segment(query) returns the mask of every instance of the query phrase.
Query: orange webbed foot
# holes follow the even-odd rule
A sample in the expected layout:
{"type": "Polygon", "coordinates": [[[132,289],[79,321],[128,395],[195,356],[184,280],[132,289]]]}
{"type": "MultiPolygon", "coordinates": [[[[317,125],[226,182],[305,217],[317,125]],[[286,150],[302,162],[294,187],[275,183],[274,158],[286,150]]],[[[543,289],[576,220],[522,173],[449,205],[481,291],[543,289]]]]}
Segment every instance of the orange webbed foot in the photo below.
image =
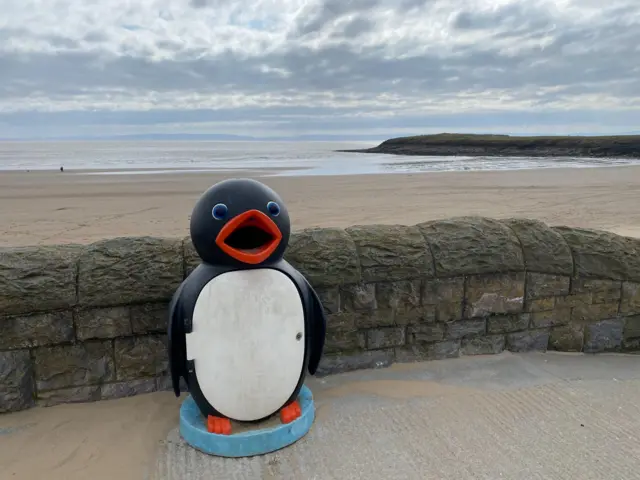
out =
{"type": "Polygon", "coordinates": [[[207,429],[209,433],[219,434],[226,435],[230,435],[232,430],[231,423],[230,419],[212,416],[208,416],[207,421],[207,429]]]}
{"type": "Polygon", "coordinates": [[[300,417],[302,412],[299,402],[296,400],[282,409],[280,412],[280,418],[282,423],[285,424],[290,423],[300,417]]]}

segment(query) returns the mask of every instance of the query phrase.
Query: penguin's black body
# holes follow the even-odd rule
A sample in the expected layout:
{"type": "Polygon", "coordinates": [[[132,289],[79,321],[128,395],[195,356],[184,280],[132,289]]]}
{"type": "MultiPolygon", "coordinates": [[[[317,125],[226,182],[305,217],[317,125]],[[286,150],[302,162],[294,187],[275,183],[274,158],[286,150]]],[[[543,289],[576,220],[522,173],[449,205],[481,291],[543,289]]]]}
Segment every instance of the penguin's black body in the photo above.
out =
{"type": "Polygon", "coordinates": [[[260,421],[295,401],[304,382],[306,373],[315,374],[323,351],[326,328],[326,319],[322,305],[316,293],[301,273],[282,258],[290,236],[289,217],[283,202],[274,191],[257,181],[246,179],[231,179],[218,183],[205,192],[194,207],[191,219],[191,237],[193,245],[203,262],[185,279],[175,293],[170,305],[168,332],[169,365],[175,395],[180,396],[179,379],[183,377],[190,393],[204,416],[244,421],[260,421]],[[239,296],[237,312],[233,311],[233,288],[245,288],[239,296]],[[235,391],[227,396],[214,385],[218,380],[221,387],[235,391]],[[283,372],[268,370],[268,365],[278,365],[283,372]],[[261,395],[268,398],[261,406],[261,395]],[[246,309],[249,315],[236,314],[246,309]],[[246,368],[257,368],[259,372],[250,371],[246,368]],[[256,409],[250,405],[255,400],[256,409]]]}

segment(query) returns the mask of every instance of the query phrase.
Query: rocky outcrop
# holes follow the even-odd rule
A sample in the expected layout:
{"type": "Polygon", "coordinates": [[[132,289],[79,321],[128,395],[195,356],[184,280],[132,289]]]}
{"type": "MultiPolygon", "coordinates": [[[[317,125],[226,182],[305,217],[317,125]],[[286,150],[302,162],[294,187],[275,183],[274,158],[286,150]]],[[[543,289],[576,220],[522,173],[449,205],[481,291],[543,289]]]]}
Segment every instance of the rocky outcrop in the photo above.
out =
{"type": "MultiPolygon", "coordinates": [[[[329,320],[325,352],[319,371],[320,375],[361,368],[379,368],[395,363],[514,351],[553,350],[590,353],[640,350],[640,240],[600,231],[551,226],[528,219],[494,220],[477,216],[427,222],[413,226],[391,225],[364,225],[341,229],[306,229],[293,234],[285,257],[306,276],[321,298],[329,320]]],[[[0,249],[0,413],[34,406],[115,398],[171,388],[167,375],[166,336],[168,302],[180,282],[200,262],[188,239],[159,239],[145,237],[108,240],[85,246],[56,246],[0,249]]]]}
{"type": "Polygon", "coordinates": [[[344,152],[393,154],[399,155],[434,156],[503,156],[552,157],[599,157],[640,158],[640,135],[585,137],[575,136],[520,137],[504,135],[442,134],[392,138],[373,148],[354,150],[340,150],[344,152]]]}

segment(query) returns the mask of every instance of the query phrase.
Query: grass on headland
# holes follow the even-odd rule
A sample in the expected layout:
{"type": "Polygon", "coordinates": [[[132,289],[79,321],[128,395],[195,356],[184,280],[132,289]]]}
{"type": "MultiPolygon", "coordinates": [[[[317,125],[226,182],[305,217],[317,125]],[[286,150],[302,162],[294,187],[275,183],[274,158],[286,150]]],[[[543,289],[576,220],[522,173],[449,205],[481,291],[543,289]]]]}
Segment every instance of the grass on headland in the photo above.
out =
{"type": "Polygon", "coordinates": [[[401,137],[393,138],[385,141],[379,145],[392,144],[438,144],[461,145],[527,145],[590,146],[594,147],[606,144],[611,145],[640,145],[640,135],[600,136],[518,136],[483,134],[463,134],[443,133],[438,134],[401,137]]]}

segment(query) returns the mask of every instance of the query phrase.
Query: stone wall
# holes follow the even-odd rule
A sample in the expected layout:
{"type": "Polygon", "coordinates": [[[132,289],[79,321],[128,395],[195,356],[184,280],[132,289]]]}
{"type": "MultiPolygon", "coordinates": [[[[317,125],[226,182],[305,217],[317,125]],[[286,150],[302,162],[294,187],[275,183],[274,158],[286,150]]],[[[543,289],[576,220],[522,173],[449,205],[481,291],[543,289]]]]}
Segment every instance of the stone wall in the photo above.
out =
{"type": "MultiPolygon", "coordinates": [[[[554,350],[582,352],[631,351],[640,349],[640,241],[605,232],[548,226],[540,222],[520,219],[506,220],[467,217],[408,226],[356,226],[345,229],[330,228],[302,230],[293,235],[285,257],[307,277],[322,298],[329,317],[325,354],[319,374],[415,361],[511,351],[554,350]]],[[[110,239],[87,245],[44,246],[0,249],[0,413],[41,405],[109,399],[170,388],[165,347],[168,303],[175,289],[199,261],[188,239],[163,239],[146,237],[110,239]]]]}

